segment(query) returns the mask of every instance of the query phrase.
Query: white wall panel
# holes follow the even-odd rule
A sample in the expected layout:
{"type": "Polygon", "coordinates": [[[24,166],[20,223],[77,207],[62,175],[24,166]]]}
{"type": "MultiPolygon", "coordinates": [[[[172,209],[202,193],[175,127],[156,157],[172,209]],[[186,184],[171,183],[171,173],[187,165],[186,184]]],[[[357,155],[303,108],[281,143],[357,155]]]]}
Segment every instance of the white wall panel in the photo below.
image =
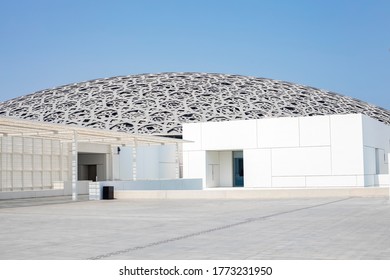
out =
{"type": "Polygon", "coordinates": [[[13,153],[23,153],[23,138],[21,137],[12,137],[13,153]]]}
{"type": "Polygon", "coordinates": [[[331,134],[332,156],[332,175],[360,175],[364,174],[363,150],[362,115],[334,115],[330,116],[331,124],[331,134]]]}
{"type": "Polygon", "coordinates": [[[215,151],[206,151],[206,160],[207,164],[218,164],[220,163],[219,158],[219,152],[215,151]]]}
{"type": "Polygon", "coordinates": [[[59,155],[61,152],[61,145],[59,141],[52,141],[52,154],[55,155],[59,155]]]}
{"type": "Polygon", "coordinates": [[[219,152],[215,151],[206,151],[206,187],[215,187],[219,186],[220,182],[220,167],[219,152]]]}
{"type": "MultiPolygon", "coordinates": [[[[388,164],[387,154],[390,153],[390,125],[386,125],[376,120],[370,118],[366,116],[362,116],[363,124],[363,138],[364,146],[368,147],[377,148],[377,158],[378,170],[380,174],[388,174],[388,164]]],[[[363,161],[371,160],[370,155],[368,159],[366,159],[366,153],[363,161]]],[[[365,170],[365,173],[371,172],[365,170]]],[[[367,167],[365,164],[365,168],[367,167]]]]}
{"type": "Polygon", "coordinates": [[[33,158],[33,166],[34,170],[42,170],[42,156],[40,155],[34,155],[33,158]]]}
{"type": "Polygon", "coordinates": [[[22,154],[13,154],[12,161],[12,170],[22,170],[23,168],[22,162],[23,156],[22,154]]]}
{"type": "Polygon", "coordinates": [[[137,175],[137,179],[159,179],[159,146],[138,146],[137,150],[136,161],[137,175]]]}
{"type": "Polygon", "coordinates": [[[25,188],[29,188],[33,187],[32,176],[33,176],[31,171],[24,171],[23,174],[23,187],[25,188]]]}
{"type": "Polygon", "coordinates": [[[375,176],[377,175],[365,175],[364,178],[365,182],[365,186],[374,186],[375,184],[375,176]]]}
{"type": "MultiPolygon", "coordinates": [[[[386,162],[386,155],[384,150],[379,148],[377,149],[376,150],[376,160],[377,170],[377,174],[388,174],[388,166],[386,162]]],[[[389,144],[390,146],[390,143],[389,144]]]]}
{"type": "Polygon", "coordinates": [[[384,149],[386,153],[390,153],[390,126],[368,117],[362,114],[363,132],[363,142],[365,146],[370,146],[372,147],[384,149]]]}
{"type": "Polygon", "coordinates": [[[161,145],[156,147],[158,147],[159,155],[159,178],[162,179],[172,179],[176,177],[176,165],[179,163],[176,163],[176,145],[174,144],[170,144],[166,145],[161,145]]]}
{"type": "Polygon", "coordinates": [[[40,139],[34,138],[33,141],[33,146],[34,154],[42,154],[43,149],[42,144],[42,139],[40,139]]]}
{"type": "Polygon", "coordinates": [[[369,147],[364,147],[364,168],[365,172],[363,172],[367,175],[371,175],[376,174],[376,163],[375,148],[369,147]]]}
{"type": "Polygon", "coordinates": [[[365,180],[364,175],[356,175],[356,186],[359,187],[364,187],[365,185],[365,180]]]}
{"type": "Polygon", "coordinates": [[[51,142],[53,142],[49,139],[43,139],[42,146],[43,144],[43,154],[47,155],[51,155],[51,142]]]}
{"type": "MultiPolygon", "coordinates": [[[[24,138],[23,141],[24,142],[24,146],[23,153],[26,154],[32,154],[33,152],[33,139],[31,138],[24,138]]],[[[58,141],[54,141],[59,144],[60,146],[60,142],[58,141]]]]}
{"type": "Polygon", "coordinates": [[[378,174],[380,175],[375,175],[374,180],[375,178],[375,186],[379,186],[388,187],[390,184],[390,175],[388,174],[378,174]]]}
{"type": "Polygon", "coordinates": [[[43,187],[46,187],[47,188],[52,186],[51,172],[49,171],[43,171],[42,174],[42,179],[43,187]]]}
{"type": "Polygon", "coordinates": [[[301,177],[272,177],[272,187],[276,188],[293,187],[298,187],[302,188],[305,187],[305,177],[299,176],[301,177]]]}
{"type": "Polygon", "coordinates": [[[31,154],[24,154],[23,157],[23,169],[26,170],[32,170],[33,168],[33,158],[31,154]]]}
{"type": "Polygon", "coordinates": [[[34,187],[42,187],[42,172],[40,171],[34,171],[33,174],[33,183],[34,187]]]}
{"type": "Polygon", "coordinates": [[[188,162],[187,166],[184,166],[184,172],[187,176],[184,178],[203,178],[203,187],[205,187],[206,169],[206,155],[205,151],[188,151],[186,156],[188,161],[188,162]]]}
{"type": "Polygon", "coordinates": [[[43,155],[43,163],[42,161],[43,165],[43,169],[46,170],[51,170],[51,156],[49,155],[43,155]]]}
{"type": "Polygon", "coordinates": [[[184,140],[193,141],[192,143],[184,143],[183,146],[183,150],[201,150],[201,146],[202,142],[200,141],[202,140],[201,135],[201,129],[202,124],[200,123],[184,123],[182,127],[183,127],[183,138],[184,140]]]}
{"type": "Polygon", "coordinates": [[[309,187],[351,187],[358,186],[357,184],[357,180],[356,176],[309,176],[307,177],[306,178],[306,186],[309,187]]]}
{"type": "Polygon", "coordinates": [[[299,147],[299,125],[298,118],[271,118],[269,119],[263,119],[257,120],[258,138],[258,148],[284,147],[299,147]]]}
{"type": "Polygon", "coordinates": [[[188,169],[189,163],[189,156],[187,151],[183,151],[182,156],[183,160],[182,158],[183,164],[183,178],[189,178],[189,167],[188,169]]]}
{"type": "Polygon", "coordinates": [[[272,149],[272,176],[294,176],[317,175],[331,175],[331,155],[329,147],[303,147],[301,148],[278,148],[272,149]]]}
{"type": "Polygon", "coordinates": [[[174,163],[175,161],[176,145],[168,144],[166,145],[164,145],[154,146],[157,147],[159,154],[159,160],[162,162],[167,162],[174,163]]]}
{"type": "Polygon", "coordinates": [[[132,148],[128,146],[126,147],[121,147],[121,150],[119,156],[119,160],[118,164],[119,168],[119,179],[124,180],[132,180],[133,178],[132,170],[133,166],[132,159],[132,148]]]}
{"type": "Polygon", "coordinates": [[[22,189],[23,187],[23,180],[22,182],[23,175],[22,171],[13,171],[12,174],[12,185],[13,189],[22,189]]]}
{"type": "MultiPolygon", "coordinates": [[[[60,156],[54,155],[52,157],[52,166],[53,170],[60,170],[60,156]]],[[[26,161],[26,158],[25,159],[26,161]]]]}
{"type": "Polygon", "coordinates": [[[224,122],[222,123],[218,122],[202,123],[202,149],[207,150],[225,150],[229,149],[232,150],[236,149],[255,148],[257,144],[256,141],[256,120],[249,120],[245,121],[236,121],[224,122]]]}
{"type": "Polygon", "coordinates": [[[272,183],[271,176],[271,149],[248,149],[244,151],[244,181],[245,187],[271,187],[272,183]]]}
{"type": "Polygon", "coordinates": [[[176,169],[175,171],[176,166],[176,163],[162,162],[160,162],[159,165],[159,179],[171,179],[175,178],[176,174],[176,169]]]}
{"type": "Polygon", "coordinates": [[[300,146],[323,146],[330,145],[330,121],[329,116],[313,116],[309,117],[302,117],[298,118],[299,120],[300,142],[300,146]]]}
{"type": "Polygon", "coordinates": [[[219,152],[220,166],[220,186],[223,187],[232,187],[233,185],[233,163],[232,156],[233,156],[231,151],[221,151],[219,152]]]}
{"type": "Polygon", "coordinates": [[[81,153],[92,153],[107,154],[111,153],[111,146],[109,145],[105,145],[92,143],[80,142],[82,143],[78,143],[78,152],[81,153]]]}
{"type": "Polygon", "coordinates": [[[60,171],[53,171],[52,174],[52,181],[58,181],[62,180],[60,178],[60,171]]]}

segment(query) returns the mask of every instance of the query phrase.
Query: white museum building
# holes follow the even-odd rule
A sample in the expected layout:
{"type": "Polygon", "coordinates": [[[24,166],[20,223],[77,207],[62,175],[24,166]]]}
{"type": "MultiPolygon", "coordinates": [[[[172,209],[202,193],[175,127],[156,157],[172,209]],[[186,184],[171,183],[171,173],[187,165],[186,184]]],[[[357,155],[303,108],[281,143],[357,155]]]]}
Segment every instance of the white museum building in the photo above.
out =
{"type": "Polygon", "coordinates": [[[390,126],[360,114],[321,116],[269,118],[254,120],[244,120],[223,122],[192,123],[183,125],[183,138],[194,142],[183,144],[183,169],[184,178],[203,178],[203,188],[222,187],[273,188],[295,187],[308,188],[388,186],[390,181],[388,160],[390,151],[390,126]]]}
{"type": "Polygon", "coordinates": [[[244,192],[249,199],[253,190],[299,190],[362,189],[388,189],[390,185],[389,157],[390,149],[390,111],[347,96],[303,85],[263,78],[234,75],[187,72],[132,75],[93,80],[40,91],[0,103],[0,199],[46,196],[69,195],[76,199],[78,194],[89,195],[90,199],[100,199],[103,186],[113,187],[118,198],[125,192],[137,196],[150,195],[155,198],[173,196],[195,198],[218,191],[244,192]]]}

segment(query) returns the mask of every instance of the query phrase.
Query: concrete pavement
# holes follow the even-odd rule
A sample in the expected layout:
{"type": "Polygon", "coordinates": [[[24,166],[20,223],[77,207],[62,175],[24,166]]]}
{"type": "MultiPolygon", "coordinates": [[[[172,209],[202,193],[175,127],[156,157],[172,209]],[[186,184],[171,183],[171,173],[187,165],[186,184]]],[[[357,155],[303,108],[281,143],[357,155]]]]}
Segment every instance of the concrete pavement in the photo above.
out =
{"type": "Polygon", "coordinates": [[[81,201],[72,203],[69,197],[31,200],[0,201],[0,259],[289,259],[390,259],[390,205],[387,198],[328,198],[261,200],[121,200],[87,201],[81,196],[81,201]]]}

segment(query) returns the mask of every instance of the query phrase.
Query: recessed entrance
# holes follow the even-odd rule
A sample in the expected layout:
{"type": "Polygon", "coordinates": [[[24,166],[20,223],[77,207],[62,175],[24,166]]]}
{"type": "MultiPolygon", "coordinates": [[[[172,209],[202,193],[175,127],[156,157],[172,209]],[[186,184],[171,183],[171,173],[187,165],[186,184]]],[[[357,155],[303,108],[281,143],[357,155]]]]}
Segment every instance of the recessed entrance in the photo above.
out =
{"type": "Polygon", "coordinates": [[[241,151],[233,151],[233,186],[236,187],[243,187],[244,185],[244,171],[243,152],[241,151]]]}
{"type": "Polygon", "coordinates": [[[90,153],[78,153],[78,180],[101,181],[106,179],[106,154],[90,153]]]}

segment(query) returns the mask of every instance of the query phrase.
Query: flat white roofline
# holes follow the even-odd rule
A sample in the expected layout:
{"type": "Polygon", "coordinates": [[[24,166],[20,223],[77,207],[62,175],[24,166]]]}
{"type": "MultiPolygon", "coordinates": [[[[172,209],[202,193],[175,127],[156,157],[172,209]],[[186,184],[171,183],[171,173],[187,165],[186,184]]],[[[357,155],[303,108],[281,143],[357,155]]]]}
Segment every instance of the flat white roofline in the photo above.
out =
{"type": "Polygon", "coordinates": [[[72,142],[75,132],[77,135],[77,142],[89,142],[105,144],[120,145],[146,144],[151,145],[155,144],[156,145],[180,143],[185,143],[190,141],[167,137],[149,135],[139,134],[133,134],[121,132],[117,132],[108,130],[102,130],[94,128],[87,128],[74,125],[60,124],[56,124],[37,121],[25,120],[9,117],[0,117],[0,137],[12,136],[45,138],[59,140],[65,142],[72,142]]]}

